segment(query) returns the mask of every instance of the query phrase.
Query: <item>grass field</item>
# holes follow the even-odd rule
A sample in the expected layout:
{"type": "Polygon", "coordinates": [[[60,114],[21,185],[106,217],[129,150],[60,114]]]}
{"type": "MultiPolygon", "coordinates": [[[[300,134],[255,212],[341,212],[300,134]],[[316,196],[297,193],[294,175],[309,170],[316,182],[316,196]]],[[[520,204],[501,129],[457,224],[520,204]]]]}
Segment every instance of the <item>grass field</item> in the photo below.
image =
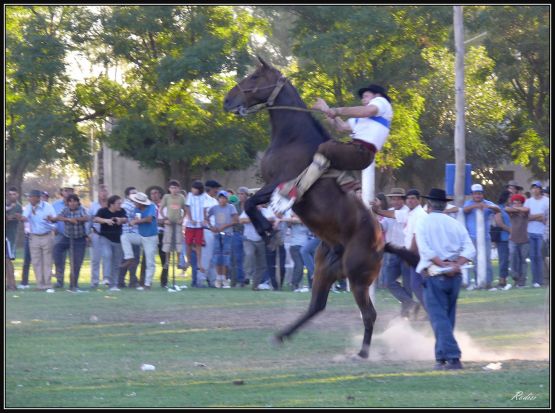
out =
{"type": "MultiPolygon", "coordinates": [[[[433,335],[428,321],[407,322],[398,318],[399,305],[386,290],[377,290],[378,318],[368,361],[352,360],[362,341],[362,323],[351,293],[331,294],[327,309],[280,348],[269,346],[268,337],[291,322],[308,306],[309,294],[238,289],[188,289],[174,294],[157,287],[147,292],[132,290],[109,292],[104,289],[78,294],[59,291],[53,294],[24,290],[5,293],[5,407],[367,407],[498,407],[525,408],[550,406],[549,298],[547,289],[514,289],[507,291],[462,291],[459,301],[456,335],[463,352],[464,371],[433,371],[433,335]],[[500,370],[484,370],[486,364],[502,362],[500,370]],[[141,371],[142,363],[154,365],[155,371],[141,371]]],[[[20,262],[16,262],[16,275],[20,274],[20,262]]],[[[82,274],[90,273],[86,266],[82,274]]]]}

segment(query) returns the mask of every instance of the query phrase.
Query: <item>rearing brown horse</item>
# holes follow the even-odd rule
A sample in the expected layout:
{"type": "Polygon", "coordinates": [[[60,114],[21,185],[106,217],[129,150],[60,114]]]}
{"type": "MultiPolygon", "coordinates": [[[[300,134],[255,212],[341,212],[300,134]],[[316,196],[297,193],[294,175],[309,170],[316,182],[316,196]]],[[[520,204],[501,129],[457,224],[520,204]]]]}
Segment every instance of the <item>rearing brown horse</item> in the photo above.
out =
{"type": "MultiPolygon", "coordinates": [[[[311,301],[307,312],[291,325],[275,335],[276,342],[282,342],[316,314],[325,308],[331,286],[339,279],[348,278],[352,292],[362,315],[364,326],[364,336],[361,351],[357,354],[362,358],[368,358],[376,312],[369,296],[368,288],[378,276],[381,265],[384,247],[379,224],[356,196],[344,192],[334,178],[323,177],[315,183],[292,208],[302,221],[322,242],[317,249],[311,301]]],[[[276,186],[295,177],[310,164],[319,144],[331,138],[320,123],[310,114],[296,90],[279,71],[260,58],[261,65],[250,75],[238,83],[225,97],[224,110],[242,115],[255,112],[263,108],[270,109],[271,142],[261,162],[261,171],[266,184],[246,202],[245,210],[259,234],[267,239],[271,236],[272,226],[255,206],[268,202],[276,186]]]]}

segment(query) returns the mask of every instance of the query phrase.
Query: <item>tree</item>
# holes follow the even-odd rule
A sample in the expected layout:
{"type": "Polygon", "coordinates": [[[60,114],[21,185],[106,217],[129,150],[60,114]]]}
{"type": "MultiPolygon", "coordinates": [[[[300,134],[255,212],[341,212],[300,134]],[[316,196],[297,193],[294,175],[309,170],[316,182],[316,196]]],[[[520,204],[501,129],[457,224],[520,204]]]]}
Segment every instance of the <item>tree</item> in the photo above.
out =
{"type": "Polygon", "coordinates": [[[498,87],[506,100],[510,100],[516,108],[508,122],[511,150],[515,162],[530,168],[541,179],[549,176],[550,100],[550,5],[536,5],[532,6],[518,5],[489,7],[469,7],[468,14],[469,27],[476,29],[480,27],[487,27],[487,34],[483,41],[490,57],[495,63],[495,74],[499,78],[498,87]]]}
{"type": "MultiPolygon", "coordinates": [[[[494,72],[495,65],[483,46],[468,48],[465,55],[465,89],[466,95],[465,126],[466,162],[472,164],[473,169],[493,168],[511,159],[507,122],[514,110],[511,102],[506,100],[498,89],[498,80],[494,72]]],[[[443,184],[444,168],[445,163],[454,163],[454,148],[453,139],[455,127],[455,81],[454,74],[455,58],[452,51],[444,47],[434,47],[424,50],[423,56],[429,65],[428,74],[420,79],[420,89],[426,104],[426,110],[421,117],[422,133],[426,142],[431,148],[435,161],[430,162],[413,155],[406,161],[409,166],[402,168],[396,172],[404,179],[412,180],[415,185],[426,186],[443,184]],[[418,179],[414,179],[416,170],[418,179]]]]}
{"type": "Polygon", "coordinates": [[[58,160],[65,163],[87,164],[90,157],[89,142],[78,126],[83,119],[79,110],[70,104],[71,91],[69,78],[66,73],[66,56],[69,51],[78,49],[79,36],[85,34],[76,30],[76,22],[84,23],[90,16],[85,8],[62,6],[7,6],[6,12],[6,158],[7,184],[20,188],[25,173],[36,170],[40,165],[51,164],[58,160]]]}
{"type": "Polygon", "coordinates": [[[123,155],[139,161],[144,167],[161,167],[167,178],[179,177],[187,186],[193,174],[209,169],[236,169],[249,165],[265,143],[267,134],[261,133],[261,127],[245,128],[243,123],[231,121],[231,115],[223,113],[223,96],[232,86],[234,69],[240,76],[251,62],[248,56],[250,33],[264,27],[244,9],[224,6],[162,6],[158,7],[120,6],[104,9],[101,18],[103,28],[102,41],[110,50],[102,57],[127,62],[130,67],[125,78],[126,86],[120,99],[124,103],[119,106],[112,133],[106,137],[106,142],[123,155]]]}
{"type": "Polygon", "coordinates": [[[427,159],[431,157],[429,147],[422,141],[420,117],[424,109],[424,102],[417,88],[418,80],[426,65],[426,61],[417,51],[437,42],[447,40],[450,14],[444,9],[435,7],[426,8],[389,6],[291,6],[270,8],[263,6],[262,10],[273,18],[286,14],[293,14],[291,40],[295,61],[290,69],[292,78],[296,80],[304,99],[309,102],[320,96],[331,104],[340,106],[358,104],[358,97],[352,93],[371,82],[387,86],[394,101],[395,114],[390,138],[376,159],[376,165],[387,174],[400,167],[408,156],[416,153],[420,157],[427,159]]]}

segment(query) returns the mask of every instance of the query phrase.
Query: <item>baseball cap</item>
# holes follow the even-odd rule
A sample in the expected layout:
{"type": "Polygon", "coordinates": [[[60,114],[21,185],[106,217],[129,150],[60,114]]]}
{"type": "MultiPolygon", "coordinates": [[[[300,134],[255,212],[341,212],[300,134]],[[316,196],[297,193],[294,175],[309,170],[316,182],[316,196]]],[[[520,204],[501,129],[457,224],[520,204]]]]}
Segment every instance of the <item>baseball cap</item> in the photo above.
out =
{"type": "Polygon", "coordinates": [[[534,181],[531,185],[531,187],[534,187],[535,186],[541,189],[542,187],[542,183],[539,181],[534,181]]]}
{"type": "Polygon", "coordinates": [[[483,192],[483,186],[480,184],[473,184],[471,187],[471,191],[474,192],[483,192]]]}
{"type": "Polygon", "coordinates": [[[217,195],[218,195],[218,197],[222,196],[226,198],[228,198],[228,192],[223,190],[219,191],[217,195]]]}

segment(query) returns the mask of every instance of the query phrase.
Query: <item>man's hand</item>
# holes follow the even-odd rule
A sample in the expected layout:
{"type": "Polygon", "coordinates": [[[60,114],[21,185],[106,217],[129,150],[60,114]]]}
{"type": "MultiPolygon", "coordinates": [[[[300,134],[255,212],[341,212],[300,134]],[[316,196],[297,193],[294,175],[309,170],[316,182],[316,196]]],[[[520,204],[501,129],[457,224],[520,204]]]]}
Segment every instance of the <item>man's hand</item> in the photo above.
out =
{"type": "Polygon", "coordinates": [[[446,274],[449,276],[454,276],[460,273],[461,271],[460,265],[456,262],[451,262],[453,263],[447,263],[450,265],[447,265],[453,269],[451,271],[446,274]]]}
{"type": "Polygon", "coordinates": [[[321,98],[317,98],[316,103],[312,106],[312,110],[313,109],[319,110],[325,113],[327,113],[329,110],[330,109],[326,102],[322,99],[321,98]]]}

